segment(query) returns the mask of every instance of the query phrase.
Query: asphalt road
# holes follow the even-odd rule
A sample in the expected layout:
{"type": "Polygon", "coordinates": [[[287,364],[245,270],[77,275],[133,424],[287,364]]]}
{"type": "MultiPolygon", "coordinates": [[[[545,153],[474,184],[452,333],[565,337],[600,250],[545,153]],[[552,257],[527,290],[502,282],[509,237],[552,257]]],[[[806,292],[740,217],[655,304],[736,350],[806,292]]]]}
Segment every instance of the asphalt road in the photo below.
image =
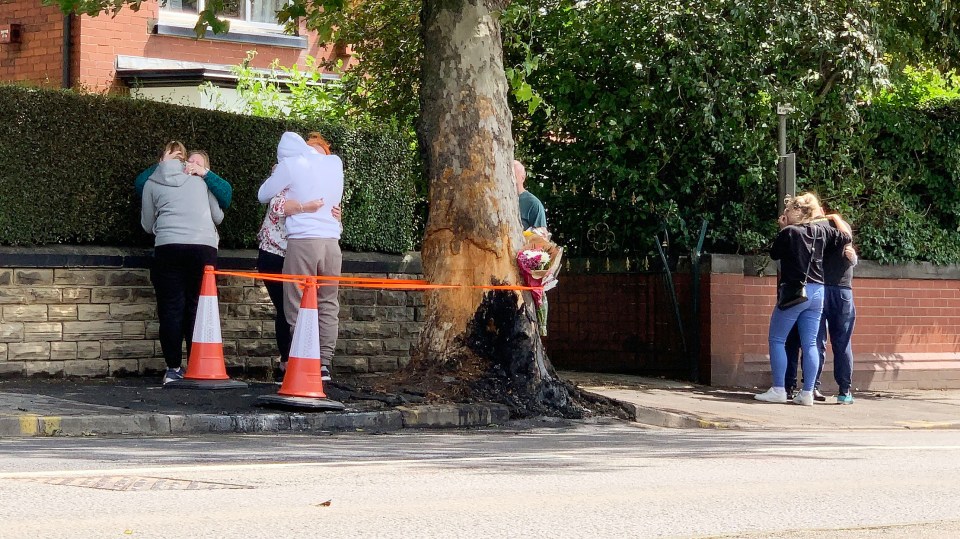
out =
{"type": "Polygon", "coordinates": [[[588,423],[544,423],[523,428],[460,432],[402,432],[394,434],[212,436],[191,438],[33,438],[0,440],[0,538],[41,537],[47,538],[344,537],[749,537],[753,538],[960,537],[960,430],[930,430],[775,432],[646,429],[633,424],[605,421],[588,423]]]}

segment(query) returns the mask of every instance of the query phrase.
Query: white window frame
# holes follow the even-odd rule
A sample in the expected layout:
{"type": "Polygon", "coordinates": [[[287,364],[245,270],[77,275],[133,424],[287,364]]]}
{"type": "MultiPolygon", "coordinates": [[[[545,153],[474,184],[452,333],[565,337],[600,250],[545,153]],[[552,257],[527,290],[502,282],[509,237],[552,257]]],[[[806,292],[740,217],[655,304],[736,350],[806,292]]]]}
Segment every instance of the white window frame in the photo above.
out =
{"type": "MultiPolygon", "coordinates": [[[[266,23],[228,17],[222,17],[231,22],[231,31],[235,29],[252,28],[269,31],[278,31],[283,32],[284,26],[275,22],[271,23],[266,23]]],[[[197,15],[196,13],[171,10],[164,5],[159,10],[164,15],[173,15],[179,18],[182,16],[191,16],[195,24],[197,15]]],[[[244,0],[245,13],[251,14],[252,0],[244,0]]],[[[197,0],[197,8],[198,12],[205,10],[205,0],[197,0]]]]}

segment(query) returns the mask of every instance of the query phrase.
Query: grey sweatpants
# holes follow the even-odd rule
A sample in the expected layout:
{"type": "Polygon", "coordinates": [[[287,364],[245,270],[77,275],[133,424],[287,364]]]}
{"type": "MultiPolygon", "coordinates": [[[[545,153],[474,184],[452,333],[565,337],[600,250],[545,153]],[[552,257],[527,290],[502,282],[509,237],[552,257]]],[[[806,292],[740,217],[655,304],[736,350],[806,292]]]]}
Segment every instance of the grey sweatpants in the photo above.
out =
{"type": "MultiPolygon", "coordinates": [[[[338,239],[289,239],[283,269],[283,274],[296,275],[341,276],[342,255],[338,239]]],[[[319,345],[323,365],[329,366],[334,353],[338,335],[339,313],[338,286],[327,281],[319,281],[318,290],[319,345]]],[[[291,335],[295,331],[302,295],[302,291],[298,283],[284,283],[284,307],[286,317],[291,329],[291,335]]]]}

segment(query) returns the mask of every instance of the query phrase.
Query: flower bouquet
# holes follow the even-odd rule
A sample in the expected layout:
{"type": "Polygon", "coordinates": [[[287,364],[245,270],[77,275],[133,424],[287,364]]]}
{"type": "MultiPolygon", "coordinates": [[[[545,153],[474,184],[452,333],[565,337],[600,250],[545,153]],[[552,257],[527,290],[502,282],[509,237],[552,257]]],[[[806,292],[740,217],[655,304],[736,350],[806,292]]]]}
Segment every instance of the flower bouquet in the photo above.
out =
{"type": "Polygon", "coordinates": [[[548,304],[544,292],[556,286],[557,282],[555,275],[559,268],[562,255],[562,249],[545,237],[539,234],[528,231],[524,233],[526,242],[517,254],[517,263],[527,287],[543,287],[543,290],[532,290],[531,294],[537,309],[538,328],[541,336],[547,336],[547,326],[548,304]]]}

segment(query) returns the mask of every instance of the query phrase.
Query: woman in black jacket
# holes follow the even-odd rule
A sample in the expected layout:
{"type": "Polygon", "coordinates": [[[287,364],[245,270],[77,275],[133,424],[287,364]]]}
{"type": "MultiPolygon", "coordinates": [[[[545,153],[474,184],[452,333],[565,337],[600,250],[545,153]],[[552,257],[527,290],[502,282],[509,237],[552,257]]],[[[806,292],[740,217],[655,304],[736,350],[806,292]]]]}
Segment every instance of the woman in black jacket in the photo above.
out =
{"type": "MultiPolygon", "coordinates": [[[[825,251],[842,250],[851,240],[849,228],[845,230],[831,227],[827,221],[812,222],[815,215],[821,214],[819,201],[814,194],[806,193],[800,196],[787,198],[784,211],[779,220],[780,230],[770,251],[771,259],[779,261],[778,300],[771,316],[768,341],[772,375],[772,384],[769,390],[754,397],[759,401],[786,403],[787,398],[784,382],[787,361],[785,343],[790,331],[795,324],[799,327],[803,353],[803,369],[805,373],[817,373],[819,355],[816,342],[823,306],[823,256],[825,251]]],[[[804,376],[804,389],[793,399],[796,404],[813,405],[813,390],[816,376],[804,376]]]]}

